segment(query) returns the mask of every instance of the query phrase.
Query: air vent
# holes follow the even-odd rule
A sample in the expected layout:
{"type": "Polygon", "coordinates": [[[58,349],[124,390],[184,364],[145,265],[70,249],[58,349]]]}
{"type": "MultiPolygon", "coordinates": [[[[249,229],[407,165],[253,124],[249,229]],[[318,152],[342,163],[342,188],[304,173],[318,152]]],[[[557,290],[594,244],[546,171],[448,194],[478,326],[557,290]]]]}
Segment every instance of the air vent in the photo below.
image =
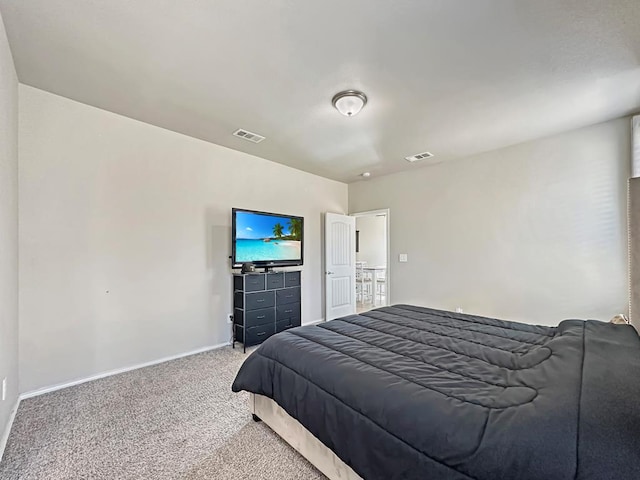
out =
{"type": "Polygon", "coordinates": [[[232,134],[235,136],[241,138],[254,143],[259,143],[264,140],[265,140],[265,137],[242,129],[239,129],[232,134]]]}
{"type": "Polygon", "coordinates": [[[412,156],[405,157],[406,160],[410,162],[414,162],[434,157],[435,156],[431,153],[429,152],[426,152],[422,153],[416,154],[412,156]]]}

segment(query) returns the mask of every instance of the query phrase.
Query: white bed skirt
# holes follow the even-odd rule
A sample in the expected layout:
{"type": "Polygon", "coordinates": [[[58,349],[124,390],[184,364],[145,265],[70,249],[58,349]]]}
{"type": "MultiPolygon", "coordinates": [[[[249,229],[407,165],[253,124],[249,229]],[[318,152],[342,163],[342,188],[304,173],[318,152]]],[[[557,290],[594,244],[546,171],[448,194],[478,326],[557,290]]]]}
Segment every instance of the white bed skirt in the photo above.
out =
{"type": "Polygon", "coordinates": [[[289,444],[321,472],[331,480],[363,480],[332,451],[321,442],[295,419],[291,416],[274,401],[262,395],[250,394],[250,407],[253,414],[257,416],[277,434],[289,444]]]}

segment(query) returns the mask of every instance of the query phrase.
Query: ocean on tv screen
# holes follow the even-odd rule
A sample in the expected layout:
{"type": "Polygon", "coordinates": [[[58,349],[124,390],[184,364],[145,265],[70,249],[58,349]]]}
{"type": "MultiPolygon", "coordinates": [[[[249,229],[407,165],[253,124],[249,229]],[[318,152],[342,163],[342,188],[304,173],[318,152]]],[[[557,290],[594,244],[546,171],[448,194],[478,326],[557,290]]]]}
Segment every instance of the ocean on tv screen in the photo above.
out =
{"type": "Polygon", "coordinates": [[[241,239],[236,241],[236,262],[272,261],[300,260],[301,245],[301,241],[273,241],[265,242],[261,240],[253,240],[241,239]]]}
{"type": "Polygon", "coordinates": [[[302,219],[294,217],[290,218],[259,214],[248,212],[236,212],[236,262],[274,261],[292,261],[301,260],[302,219]]]}

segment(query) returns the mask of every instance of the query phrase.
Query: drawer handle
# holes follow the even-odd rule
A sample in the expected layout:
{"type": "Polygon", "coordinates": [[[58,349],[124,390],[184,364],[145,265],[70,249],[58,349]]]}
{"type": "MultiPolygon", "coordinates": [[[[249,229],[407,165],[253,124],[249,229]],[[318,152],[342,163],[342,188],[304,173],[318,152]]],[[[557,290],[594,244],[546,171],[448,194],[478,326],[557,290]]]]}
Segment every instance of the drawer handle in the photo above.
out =
{"type": "Polygon", "coordinates": [[[294,311],[290,309],[291,310],[285,310],[285,313],[291,313],[294,311]]]}
{"type": "Polygon", "coordinates": [[[284,328],[288,328],[292,327],[292,325],[291,323],[285,326],[287,327],[284,328]]]}
{"type": "Polygon", "coordinates": [[[258,318],[256,319],[264,319],[265,317],[265,315],[261,315],[256,317],[258,318]]]}
{"type": "Polygon", "coordinates": [[[264,299],[257,299],[257,302],[260,303],[264,302],[266,300],[264,299]]]}
{"type": "Polygon", "coordinates": [[[293,296],[293,294],[288,294],[290,295],[286,295],[286,298],[292,298],[293,296]]]}
{"type": "Polygon", "coordinates": [[[257,336],[262,336],[266,334],[266,332],[261,332],[257,333],[257,336]]]}

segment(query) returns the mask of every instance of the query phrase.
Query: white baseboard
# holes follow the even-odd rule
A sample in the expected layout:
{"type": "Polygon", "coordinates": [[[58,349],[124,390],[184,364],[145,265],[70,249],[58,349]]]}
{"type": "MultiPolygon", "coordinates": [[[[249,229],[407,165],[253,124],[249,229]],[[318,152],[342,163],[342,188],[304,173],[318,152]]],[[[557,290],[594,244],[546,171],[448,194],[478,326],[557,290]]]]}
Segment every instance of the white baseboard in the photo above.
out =
{"type": "MultiPolygon", "coordinates": [[[[218,345],[204,347],[199,349],[144,363],[109,371],[63,383],[41,388],[20,394],[20,399],[23,400],[77,385],[88,382],[146,367],[151,366],[208,351],[218,349],[231,344],[229,341],[218,345]]],[[[325,322],[324,318],[310,322],[304,323],[303,326],[308,325],[315,325],[325,322]]]]}
{"type": "Polygon", "coordinates": [[[303,323],[302,326],[315,325],[322,323],[326,322],[325,321],[324,319],[318,319],[320,320],[310,321],[312,322],[303,323]]]}
{"type": "Polygon", "coordinates": [[[16,415],[21,399],[19,396],[16,400],[15,405],[10,414],[8,422],[0,438],[0,461],[2,460],[3,456],[8,440],[13,423],[15,419],[16,415]]]}
{"type": "Polygon", "coordinates": [[[22,400],[38,396],[84,383],[115,375],[163,363],[185,357],[225,347],[230,345],[230,343],[226,343],[205,347],[191,351],[135,365],[109,371],[63,383],[50,386],[23,393],[20,396],[20,400],[22,400]]]}

